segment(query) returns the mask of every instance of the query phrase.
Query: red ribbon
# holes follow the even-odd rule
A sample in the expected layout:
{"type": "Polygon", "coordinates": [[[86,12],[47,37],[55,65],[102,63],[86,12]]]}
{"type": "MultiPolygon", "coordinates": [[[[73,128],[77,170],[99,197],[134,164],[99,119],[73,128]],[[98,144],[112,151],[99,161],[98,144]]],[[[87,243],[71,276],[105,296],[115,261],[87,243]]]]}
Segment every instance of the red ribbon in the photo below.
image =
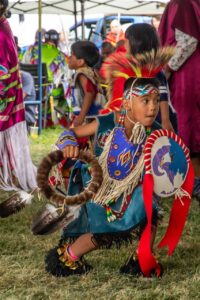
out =
{"type": "Polygon", "coordinates": [[[138,257],[141,269],[144,275],[148,277],[150,276],[151,270],[156,270],[159,275],[160,271],[160,268],[155,258],[152,253],[151,248],[151,241],[150,243],[151,236],[151,228],[152,210],[153,186],[154,188],[153,176],[150,174],[145,174],[143,184],[143,196],[144,202],[147,218],[147,225],[142,235],[139,243],[138,252],[138,257]]]}
{"type": "MultiPolygon", "coordinates": [[[[182,233],[185,224],[189,209],[190,205],[190,197],[192,193],[194,181],[194,173],[193,168],[191,162],[189,162],[189,167],[187,176],[185,181],[182,187],[183,190],[189,194],[182,197],[174,200],[170,216],[169,224],[165,235],[159,244],[158,247],[168,246],[168,255],[171,255],[175,249],[178,243],[182,233]]],[[[152,174],[145,174],[144,178],[143,187],[143,194],[144,202],[147,218],[147,225],[143,233],[139,243],[138,252],[138,257],[141,269],[144,275],[148,277],[151,275],[151,271],[154,270],[156,271],[157,275],[159,275],[161,271],[159,266],[155,258],[152,253],[150,244],[151,234],[152,205],[153,199],[153,188],[154,184],[152,174]]]]}
{"type": "MultiPolygon", "coordinates": [[[[184,196],[182,197],[174,200],[170,216],[169,224],[166,232],[165,235],[161,241],[158,246],[159,248],[163,247],[168,246],[168,255],[171,256],[176,247],[178,243],[182,233],[187,217],[190,205],[191,202],[189,197],[188,196],[184,196]]],[[[194,171],[192,165],[192,163],[190,162],[187,176],[182,188],[185,191],[191,196],[192,195],[194,180],[194,171]]]]}

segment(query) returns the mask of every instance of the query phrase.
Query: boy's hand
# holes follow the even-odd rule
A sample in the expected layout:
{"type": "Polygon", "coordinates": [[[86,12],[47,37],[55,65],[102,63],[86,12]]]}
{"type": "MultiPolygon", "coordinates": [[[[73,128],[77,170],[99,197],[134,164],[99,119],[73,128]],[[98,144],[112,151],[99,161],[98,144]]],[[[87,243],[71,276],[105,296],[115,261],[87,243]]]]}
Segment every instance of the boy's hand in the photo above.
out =
{"type": "Polygon", "coordinates": [[[77,158],[79,155],[79,148],[80,147],[76,146],[68,145],[70,146],[65,146],[67,147],[63,148],[62,152],[63,150],[63,154],[65,159],[70,158],[77,158]]]}
{"type": "Polygon", "coordinates": [[[79,115],[74,119],[73,124],[75,127],[82,125],[84,121],[84,117],[83,117],[80,115],[79,115]]]}

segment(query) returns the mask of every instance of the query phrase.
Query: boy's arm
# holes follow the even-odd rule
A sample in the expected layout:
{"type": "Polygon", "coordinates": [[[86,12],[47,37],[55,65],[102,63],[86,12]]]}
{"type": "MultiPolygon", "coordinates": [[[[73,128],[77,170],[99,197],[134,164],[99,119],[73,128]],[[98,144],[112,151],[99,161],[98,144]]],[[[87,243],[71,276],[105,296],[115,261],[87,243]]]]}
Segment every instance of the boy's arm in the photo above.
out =
{"type": "Polygon", "coordinates": [[[98,128],[98,124],[97,120],[95,120],[90,123],[82,125],[83,126],[78,126],[74,128],[69,129],[72,130],[76,136],[78,138],[91,136],[95,134],[98,128]]]}
{"type": "Polygon", "coordinates": [[[73,121],[74,126],[78,126],[82,124],[84,121],[85,117],[87,114],[91,106],[95,99],[95,95],[96,93],[95,89],[88,91],[87,86],[88,79],[84,75],[80,74],[78,78],[79,80],[79,82],[84,92],[84,95],[82,107],[79,115],[75,118],[74,123],[73,121]]]}
{"type": "Polygon", "coordinates": [[[94,135],[98,128],[98,124],[97,120],[94,120],[94,121],[88,124],[74,128],[68,129],[62,132],[57,141],[56,144],[59,150],[62,150],[65,158],[74,158],[78,157],[79,153],[78,143],[76,138],[86,137],[89,136],[94,135]]]}

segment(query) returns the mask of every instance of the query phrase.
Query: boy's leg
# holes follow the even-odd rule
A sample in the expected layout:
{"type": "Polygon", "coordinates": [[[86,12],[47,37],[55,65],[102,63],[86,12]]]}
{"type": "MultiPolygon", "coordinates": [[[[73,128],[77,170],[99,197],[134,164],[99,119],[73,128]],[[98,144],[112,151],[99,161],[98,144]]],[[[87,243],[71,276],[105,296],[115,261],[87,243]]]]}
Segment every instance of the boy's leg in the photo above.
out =
{"type": "Polygon", "coordinates": [[[75,256],[80,257],[89,252],[96,249],[97,248],[97,244],[95,242],[91,233],[86,233],[88,234],[84,234],[77,239],[70,247],[71,251],[73,252],[75,256]]]}
{"type": "MultiPolygon", "coordinates": [[[[137,251],[133,251],[133,252],[127,261],[120,269],[120,273],[132,275],[137,276],[143,275],[139,264],[137,251]]],[[[153,253],[153,247],[156,235],[157,228],[158,227],[153,225],[152,227],[151,236],[151,247],[153,253]]]]}
{"type": "Polygon", "coordinates": [[[76,240],[73,244],[69,245],[66,243],[60,246],[50,250],[46,256],[45,260],[46,268],[47,272],[57,277],[73,275],[74,274],[79,274],[79,275],[90,272],[91,266],[86,263],[83,258],[83,255],[97,248],[97,246],[94,242],[92,234],[88,233],[81,236],[76,240]]]}
{"type": "MultiPolygon", "coordinates": [[[[138,258],[137,251],[133,252],[127,261],[120,269],[120,273],[125,274],[136,276],[140,276],[143,275],[142,270],[141,270],[138,258]]],[[[157,229],[157,225],[158,215],[157,210],[153,210],[152,220],[151,235],[151,248],[153,253],[153,248],[155,240],[157,229]]],[[[140,235],[141,235],[146,226],[146,224],[143,224],[140,229],[140,235]]],[[[161,263],[160,265],[161,271],[160,275],[154,274],[157,276],[162,276],[163,270],[161,263]]],[[[153,271],[152,274],[153,276],[153,271]]]]}

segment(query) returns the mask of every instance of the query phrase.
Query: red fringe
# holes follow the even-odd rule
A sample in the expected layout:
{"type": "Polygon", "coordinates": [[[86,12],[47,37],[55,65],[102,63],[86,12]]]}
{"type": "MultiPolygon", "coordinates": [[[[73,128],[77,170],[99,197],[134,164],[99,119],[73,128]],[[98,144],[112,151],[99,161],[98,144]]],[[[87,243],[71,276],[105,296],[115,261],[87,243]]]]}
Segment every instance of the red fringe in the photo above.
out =
{"type": "MultiPolygon", "coordinates": [[[[153,188],[154,184],[152,174],[145,174],[144,178],[143,189],[143,194],[144,202],[147,218],[148,223],[143,233],[139,243],[138,252],[138,257],[141,269],[145,276],[149,277],[152,270],[155,270],[158,275],[159,275],[161,271],[159,266],[155,258],[152,253],[150,244],[151,234],[152,205],[153,188]]],[[[157,247],[161,247],[168,246],[168,255],[171,255],[175,249],[180,239],[187,217],[191,201],[189,196],[184,196],[180,199],[176,199],[174,200],[170,216],[169,225],[165,234],[165,235],[157,247]]],[[[186,191],[191,197],[193,188],[194,180],[194,171],[191,162],[190,162],[187,176],[182,188],[185,192],[186,191]]]]}
{"type": "Polygon", "coordinates": [[[144,275],[148,277],[150,276],[151,270],[155,270],[159,274],[161,271],[159,266],[157,263],[155,258],[152,253],[150,239],[151,241],[151,230],[152,208],[152,202],[154,182],[153,181],[153,176],[150,174],[145,174],[144,178],[143,187],[143,195],[147,218],[147,225],[143,233],[139,243],[138,252],[138,257],[141,269],[144,275]]]}
{"type": "MultiPolygon", "coordinates": [[[[179,241],[186,221],[191,201],[190,200],[188,196],[185,196],[180,199],[178,198],[174,200],[170,216],[169,224],[166,232],[165,235],[161,241],[158,246],[159,248],[163,247],[168,246],[168,253],[169,257],[174,251],[179,241]]],[[[192,195],[194,180],[194,171],[191,163],[190,161],[187,177],[182,187],[183,190],[187,192],[190,196],[192,195]]]]}

